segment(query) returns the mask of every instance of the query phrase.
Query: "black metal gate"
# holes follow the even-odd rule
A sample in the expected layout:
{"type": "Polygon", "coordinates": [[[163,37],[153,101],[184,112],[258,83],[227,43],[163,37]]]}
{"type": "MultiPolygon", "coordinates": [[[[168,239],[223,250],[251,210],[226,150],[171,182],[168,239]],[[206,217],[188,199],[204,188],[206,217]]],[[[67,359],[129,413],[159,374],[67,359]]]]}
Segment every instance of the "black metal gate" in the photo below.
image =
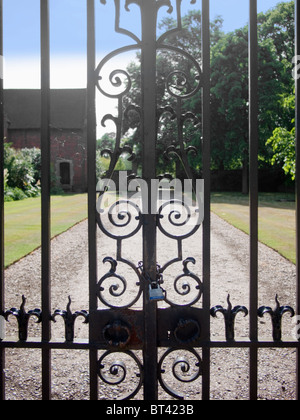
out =
{"type": "MultiPolygon", "coordinates": [[[[169,35],[182,31],[181,10],[183,0],[125,0],[115,0],[115,30],[130,37],[131,44],[110,53],[98,65],[95,52],[95,7],[105,7],[107,0],[87,0],[88,56],[87,119],[89,267],[89,310],[75,313],[58,311],[51,315],[50,224],[50,147],[49,112],[50,90],[49,9],[48,0],[41,0],[41,37],[42,115],[41,128],[42,150],[42,309],[25,312],[25,296],[19,311],[6,309],[4,291],[4,270],[3,159],[1,159],[1,244],[0,313],[5,320],[11,315],[17,316],[19,327],[19,340],[4,338],[0,341],[0,397],[5,400],[5,352],[7,348],[42,349],[42,398],[51,400],[51,351],[56,349],[85,350],[89,352],[90,399],[99,400],[99,380],[112,387],[121,385],[127,374],[127,363],[134,365],[135,378],[126,398],[134,398],[142,389],[145,400],[157,400],[160,386],[169,396],[179,399],[186,397],[164,379],[167,373],[181,383],[201,383],[202,399],[210,400],[210,381],[211,349],[224,348],[248,349],[250,357],[249,370],[249,395],[254,401],[258,395],[258,350],[264,348],[291,348],[297,350],[297,362],[299,367],[299,341],[281,341],[281,318],[284,312],[296,313],[293,308],[278,306],[272,313],[274,341],[258,341],[258,316],[271,309],[266,307],[258,309],[258,93],[257,1],[250,0],[249,49],[249,82],[250,194],[250,299],[249,310],[243,306],[232,307],[228,298],[228,309],[218,306],[211,309],[210,194],[210,29],[209,0],[190,0],[191,4],[200,4],[202,20],[201,62],[197,62],[188,52],[167,42],[169,35]],[[117,116],[105,115],[102,121],[112,120],[116,127],[114,150],[102,149],[102,154],[110,157],[110,166],[101,184],[96,178],[96,88],[103,95],[118,100],[117,116]],[[124,179],[124,189],[118,188],[116,200],[105,206],[107,195],[111,196],[116,166],[121,155],[126,153],[132,161],[136,158],[136,147],[121,143],[124,121],[130,126],[130,118],[134,118],[141,152],[141,175],[132,174],[124,179]],[[188,203],[184,193],[177,194],[176,185],[167,173],[158,174],[156,170],[158,133],[167,120],[172,121],[175,139],[163,151],[166,161],[175,157],[183,169],[192,197],[188,203]],[[109,93],[103,85],[103,68],[113,58],[127,51],[140,51],[140,104],[125,103],[133,84],[128,72],[115,68],[108,76],[110,86],[117,89],[119,93],[109,93]],[[186,70],[174,67],[166,77],[164,91],[169,102],[158,108],[157,57],[159,52],[175,54],[184,58],[189,64],[186,70]],[[141,37],[121,26],[120,19],[123,2],[128,12],[132,4],[139,6],[141,17],[141,37]],[[157,17],[161,7],[167,7],[170,12],[176,7],[177,27],[157,36],[157,17]],[[108,271],[101,276],[96,246],[105,248],[105,242],[97,244],[97,233],[100,228],[103,236],[115,241],[115,256],[107,255],[102,262],[108,271]],[[248,340],[235,341],[234,319],[239,311],[250,317],[250,334],[248,340]],[[226,341],[214,341],[211,336],[211,319],[220,311],[224,314],[226,341]],[[166,262],[161,262],[157,244],[159,235],[165,236],[175,244],[175,254],[166,262]],[[202,254],[201,269],[192,270],[196,260],[193,249],[188,248],[188,239],[196,233],[202,235],[202,254]],[[124,256],[124,245],[139,235],[142,252],[141,260],[131,260],[124,256]],[[63,315],[66,325],[66,336],[60,341],[51,339],[51,324],[57,315],[63,315]],[[74,340],[74,322],[79,315],[89,324],[89,341],[74,340]],[[202,177],[205,185],[195,179],[188,162],[189,153],[197,154],[202,161],[202,177]],[[186,143],[185,124],[189,120],[198,134],[202,150],[197,150],[186,143]],[[42,337],[39,341],[28,338],[28,319],[34,315],[42,324],[42,337]],[[185,100],[194,96],[200,98],[199,114],[195,116],[184,107],[185,100]],[[178,263],[182,263],[182,271],[169,277],[166,272],[178,263]],[[125,267],[131,281],[131,285],[119,266],[125,267]],[[163,197],[165,192],[170,194],[168,198],[163,197]]],[[[300,2],[296,1],[296,56],[299,48],[299,18],[300,2]]],[[[298,263],[297,274],[298,295],[296,311],[300,314],[298,263]]],[[[1,81],[1,124],[3,120],[3,81],[1,81]]],[[[297,143],[299,144],[299,112],[297,111],[297,143]]],[[[297,241],[299,241],[299,209],[297,209],[297,241]]],[[[1,125],[1,149],[3,155],[3,125],[1,125]]],[[[297,397],[299,397],[299,371],[297,371],[297,397]]],[[[296,253],[299,261],[299,245],[296,253]]]]}

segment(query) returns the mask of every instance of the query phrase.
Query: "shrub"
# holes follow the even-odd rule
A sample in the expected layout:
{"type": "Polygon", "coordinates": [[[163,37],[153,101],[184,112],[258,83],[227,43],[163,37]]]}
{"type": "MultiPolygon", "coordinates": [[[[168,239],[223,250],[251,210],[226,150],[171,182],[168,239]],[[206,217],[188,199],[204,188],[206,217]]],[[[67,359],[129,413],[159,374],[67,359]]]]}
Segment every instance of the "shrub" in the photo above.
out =
{"type": "Polygon", "coordinates": [[[33,176],[36,184],[37,182],[38,184],[41,178],[41,150],[37,148],[33,147],[35,148],[25,148],[20,151],[23,157],[31,162],[32,167],[33,171],[33,176]]]}
{"type": "Polygon", "coordinates": [[[17,187],[13,188],[7,188],[6,192],[5,193],[5,201],[19,201],[29,197],[23,191],[17,187]]]}
{"type": "Polygon", "coordinates": [[[16,150],[10,147],[10,144],[5,144],[4,153],[5,181],[4,186],[4,190],[6,201],[19,200],[29,197],[37,197],[40,193],[39,181],[40,175],[40,149],[28,149],[16,150]]]}

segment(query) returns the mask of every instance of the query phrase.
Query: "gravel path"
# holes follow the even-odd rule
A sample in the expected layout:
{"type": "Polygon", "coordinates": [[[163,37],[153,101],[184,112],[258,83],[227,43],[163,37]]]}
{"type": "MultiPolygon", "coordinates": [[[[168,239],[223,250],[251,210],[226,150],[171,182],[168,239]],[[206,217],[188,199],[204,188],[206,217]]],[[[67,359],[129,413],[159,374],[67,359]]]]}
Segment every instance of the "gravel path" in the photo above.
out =
{"type": "MultiPolygon", "coordinates": [[[[227,294],[231,295],[232,304],[249,306],[248,254],[249,250],[249,237],[212,213],[212,287],[211,306],[220,305],[227,307],[227,294]]],[[[88,282],[87,221],[77,225],[52,241],[52,309],[65,309],[69,294],[72,298],[72,311],[88,309],[88,282]]],[[[295,307],[296,267],[265,245],[259,245],[259,305],[275,307],[275,296],[278,292],[280,304],[295,307]]],[[[248,399],[248,350],[241,349],[231,350],[212,349],[211,362],[211,399],[248,399]]],[[[259,352],[259,399],[270,399],[289,400],[295,398],[296,351],[287,349],[270,349],[259,352]]],[[[89,399],[89,359],[87,351],[57,351],[52,352],[52,365],[53,399],[89,399]]],[[[39,350],[6,350],[7,399],[41,399],[41,355],[39,350]]],[[[23,293],[27,297],[26,308],[31,309],[41,306],[40,287],[40,251],[39,249],[6,270],[6,308],[19,307],[23,293]]],[[[198,262],[192,271],[201,273],[201,230],[184,244],[184,257],[194,256],[198,262]]],[[[137,236],[125,242],[124,256],[130,256],[133,261],[141,260],[141,238],[137,236]]],[[[166,238],[160,236],[159,241],[161,265],[176,254],[176,245],[166,238]]],[[[120,398],[126,390],[126,386],[110,387],[100,383],[100,398],[111,399],[120,398]]],[[[212,339],[224,339],[224,322],[221,315],[211,321],[212,339]]],[[[187,399],[195,400],[201,398],[201,378],[196,383],[186,384],[184,391],[187,399]]],[[[115,256],[115,241],[105,239],[105,247],[101,246],[101,237],[99,233],[99,263],[105,256],[115,256]]],[[[249,318],[237,317],[236,339],[247,337],[249,318]]],[[[272,332],[270,319],[267,315],[260,323],[260,338],[271,339],[272,332]]],[[[284,338],[290,337],[294,326],[289,316],[285,315],[283,326],[284,338]]],[[[87,338],[89,328],[79,321],[76,325],[76,337],[87,338]]],[[[59,319],[53,330],[53,338],[64,336],[64,325],[59,319]]],[[[16,323],[11,317],[11,321],[7,326],[7,337],[16,333],[16,323]]],[[[165,376],[170,386],[183,388],[182,383],[178,384],[174,378],[165,376]]],[[[30,335],[40,335],[40,325],[31,325],[30,335]]],[[[99,276],[107,271],[107,267],[99,264],[99,276]]],[[[171,399],[160,389],[160,399],[171,399]]],[[[128,376],[132,381],[136,374],[128,372],[128,376]]],[[[140,392],[135,399],[143,399],[140,392]]]]}

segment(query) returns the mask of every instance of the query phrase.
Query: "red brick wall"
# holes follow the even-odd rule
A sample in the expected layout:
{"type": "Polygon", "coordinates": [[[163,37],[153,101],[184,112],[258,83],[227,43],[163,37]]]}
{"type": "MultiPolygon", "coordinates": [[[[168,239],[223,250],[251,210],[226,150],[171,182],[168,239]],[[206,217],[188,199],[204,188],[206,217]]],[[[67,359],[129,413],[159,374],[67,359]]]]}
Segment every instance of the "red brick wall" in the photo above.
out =
{"type": "Polygon", "coordinates": [[[87,190],[86,158],[86,139],[82,130],[71,131],[65,130],[52,130],[51,143],[52,161],[55,162],[58,160],[71,160],[73,163],[73,170],[74,174],[73,179],[73,191],[78,192],[87,190]]]}
{"type": "MultiPolygon", "coordinates": [[[[73,186],[72,190],[75,192],[85,192],[87,189],[86,154],[86,138],[83,130],[65,130],[53,129],[51,132],[51,159],[55,169],[56,167],[56,162],[65,160],[72,161],[73,165],[73,186]]],[[[18,149],[35,147],[40,148],[40,130],[8,130],[6,141],[12,144],[14,148],[18,149]]],[[[58,180],[59,178],[59,174],[57,174],[58,180]]]]}
{"type": "Polygon", "coordinates": [[[7,138],[6,141],[13,144],[12,145],[12,146],[17,149],[27,148],[31,148],[35,147],[40,148],[40,131],[38,130],[8,130],[7,134],[7,138]]]}

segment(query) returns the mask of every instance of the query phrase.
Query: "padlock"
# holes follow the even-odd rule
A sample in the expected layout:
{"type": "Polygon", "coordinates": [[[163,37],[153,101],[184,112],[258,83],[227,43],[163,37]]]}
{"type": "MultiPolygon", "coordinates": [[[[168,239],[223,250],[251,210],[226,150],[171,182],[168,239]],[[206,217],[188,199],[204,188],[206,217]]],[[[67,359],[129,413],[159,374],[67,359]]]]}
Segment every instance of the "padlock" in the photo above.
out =
{"type": "Polygon", "coordinates": [[[165,299],[165,293],[164,291],[159,285],[155,286],[150,285],[149,288],[149,295],[150,301],[161,301],[165,299]]]}

